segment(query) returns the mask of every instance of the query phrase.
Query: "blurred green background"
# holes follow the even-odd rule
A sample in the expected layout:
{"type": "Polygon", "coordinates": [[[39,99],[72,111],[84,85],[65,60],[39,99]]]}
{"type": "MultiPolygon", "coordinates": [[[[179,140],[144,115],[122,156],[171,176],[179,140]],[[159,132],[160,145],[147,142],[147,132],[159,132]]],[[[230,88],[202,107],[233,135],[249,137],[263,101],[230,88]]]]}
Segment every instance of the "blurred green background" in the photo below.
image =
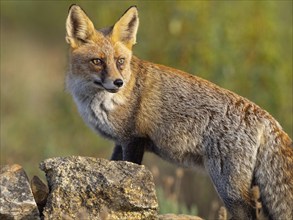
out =
{"type": "MultiPolygon", "coordinates": [[[[72,3],[78,3],[87,13],[98,28],[112,25],[128,7],[135,4],[139,7],[140,25],[137,42],[133,52],[140,58],[177,68],[207,79],[223,87],[231,90],[253,101],[268,111],[278,120],[290,137],[293,137],[292,113],[292,1],[86,1],[1,1],[1,165],[5,164],[20,163],[31,177],[36,174],[44,179],[44,175],[38,168],[39,162],[50,157],[76,155],[109,158],[114,144],[97,136],[82,121],[71,98],[64,88],[64,78],[67,66],[68,46],[65,41],[65,24],[68,8],[72,3]]],[[[213,219],[221,204],[207,176],[202,173],[180,169],[163,161],[154,155],[147,154],[143,163],[154,173],[162,212],[192,213],[208,219],[213,219]]]]}

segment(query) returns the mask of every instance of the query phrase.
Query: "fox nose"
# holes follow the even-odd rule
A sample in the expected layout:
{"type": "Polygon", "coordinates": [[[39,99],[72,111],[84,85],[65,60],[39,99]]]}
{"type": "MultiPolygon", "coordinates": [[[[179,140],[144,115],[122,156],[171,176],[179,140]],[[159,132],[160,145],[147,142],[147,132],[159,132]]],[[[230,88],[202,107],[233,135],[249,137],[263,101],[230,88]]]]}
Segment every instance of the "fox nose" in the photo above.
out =
{"type": "Polygon", "coordinates": [[[121,79],[117,79],[112,83],[119,88],[122,87],[123,83],[123,80],[121,79]]]}

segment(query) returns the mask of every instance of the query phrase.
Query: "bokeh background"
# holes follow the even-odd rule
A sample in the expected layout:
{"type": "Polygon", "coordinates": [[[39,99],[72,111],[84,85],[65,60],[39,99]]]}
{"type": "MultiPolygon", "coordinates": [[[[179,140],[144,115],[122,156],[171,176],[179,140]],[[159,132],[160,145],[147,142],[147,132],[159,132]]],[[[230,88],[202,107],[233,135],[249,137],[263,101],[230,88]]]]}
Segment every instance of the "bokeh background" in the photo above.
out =
{"type": "MultiPolygon", "coordinates": [[[[45,180],[44,174],[38,169],[39,162],[50,157],[76,155],[109,158],[113,147],[113,143],[97,136],[82,121],[71,98],[64,88],[64,78],[67,67],[68,46],[65,41],[65,24],[68,8],[72,3],[78,3],[87,13],[98,28],[112,25],[128,7],[135,4],[139,7],[140,27],[134,53],[140,58],[177,68],[207,79],[250,99],[268,111],[278,120],[290,137],[293,137],[292,117],[292,1],[122,1],[1,1],[1,165],[5,164],[20,163],[31,177],[36,174],[45,180]]],[[[171,212],[196,214],[207,219],[213,219],[221,203],[207,175],[202,172],[178,168],[163,161],[153,154],[146,154],[143,162],[154,174],[162,213],[171,212]]]]}

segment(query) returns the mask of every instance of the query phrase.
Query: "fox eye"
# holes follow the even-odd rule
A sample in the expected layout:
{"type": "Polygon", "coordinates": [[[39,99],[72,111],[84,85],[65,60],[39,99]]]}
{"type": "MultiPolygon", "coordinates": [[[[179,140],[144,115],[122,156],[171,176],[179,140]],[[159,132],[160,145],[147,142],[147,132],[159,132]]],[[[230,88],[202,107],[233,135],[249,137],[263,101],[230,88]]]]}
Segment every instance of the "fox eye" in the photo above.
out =
{"type": "Polygon", "coordinates": [[[91,60],[91,64],[92,63],[95,65],[102,65],[103,63],[103,61],[99,58],[95,58],[91,60]]]}
{"type": "Polygon", "coordinates": [[[117,61],[118,66],[119,65],[123,65],[125,60],[125,58],[119,58],[117,61]]]}

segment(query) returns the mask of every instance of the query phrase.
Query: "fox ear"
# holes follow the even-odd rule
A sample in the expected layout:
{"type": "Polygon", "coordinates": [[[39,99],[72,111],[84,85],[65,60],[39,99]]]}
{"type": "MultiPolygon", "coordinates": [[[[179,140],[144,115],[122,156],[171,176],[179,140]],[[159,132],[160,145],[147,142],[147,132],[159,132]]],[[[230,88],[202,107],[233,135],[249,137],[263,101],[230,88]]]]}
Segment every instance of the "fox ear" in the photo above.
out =
{"type": "Polygon", "coordinates": [[[133,6],[129,8],[115,24],[113,28],[111,38],[114,42],[118,42],[119,41],[123,43],[131,50],[132,46],[136,43],[136,36],[139,24],[138,12],[136,6],[133,6]]]}
{"type": "Polygon", "coordinates": [[[95,29],[93,24],[86,14],[85,13],[80,7],[76,5],[72,5],[71,7],[70,5],[68,16],[66,22],[66,42],[70,44],[72,48],[75,48],[86,42],[91,39],[95,32],[95,29]]]}

